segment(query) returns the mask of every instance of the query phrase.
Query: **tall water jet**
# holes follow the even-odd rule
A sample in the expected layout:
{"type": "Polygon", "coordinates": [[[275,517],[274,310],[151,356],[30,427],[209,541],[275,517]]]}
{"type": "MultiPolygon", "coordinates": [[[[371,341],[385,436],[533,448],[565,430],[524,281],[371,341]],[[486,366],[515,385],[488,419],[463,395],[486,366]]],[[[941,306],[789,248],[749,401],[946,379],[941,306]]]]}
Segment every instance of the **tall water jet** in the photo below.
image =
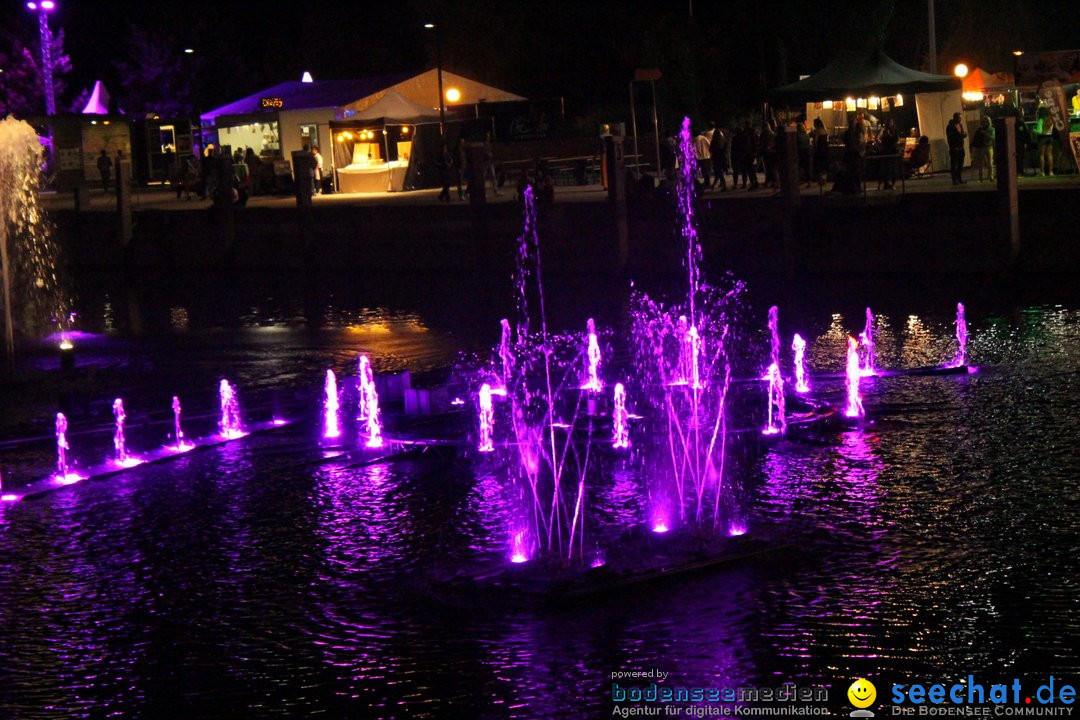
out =
{"type": "Polygon", "coordinates": [[[42,149],[37,133],[29,124],[9,116],[0,121],[0,284],[2,288],[3,314],[8,368],[14,368],[15,337],[14,333],[15,297],[22,302],[18,315],[24,322],[45,324],[51,319],[57,319],[60,323],[67,322],[66,303],[60,292],[57,265],[58,248],[51,236],[51,228],[40,206],[38,196],[42,149]]]}
{"type": "Polygon", "coordinates": [[[873,315],[870,307],[867,307],[865,314],[865,324],[863,332],[859,336],[859,341],[860,345],[863,349],[863,355],[860,367],[860,372],[863,377],[870,377],[876,375],[875,351],[873,326],[873,315]]]}
{"type": "Polygon", "coordinates": [[[340,436],[339,409],[339,394],[335,375],[332,369],[327,369],[324,387],[324,438],[336,438],[340,436]]]}
{"type": "Polygon", "coordinates": [[[587,336],[585,381],[581,389],[596,392],[602,390],[603,384],[599,377],[599,368],[601,361],[601,355],[594,320],[590,317],[587,322],[587,336]]]}
{"type": "Polygon", "coordinates": [[[612,417],[613,427],[613,448],[624,449],[629,448],[628,412],[626,408],[626,392],[623,383],[617,383],[614,387],[614,408],[612,417]]]}
{"type": "Polygon", "coordinates": [[[485,453],[494,451],[493,436],[494,416],[491,386],[487,383],[483,383],[479,391],[479,437],[478,450],[485,453]]]}
{"type": "Polygon", "coordinates": [[[501,376],[503,389],[508,389],[513,373],[515,358],[511,345],[512,341],[512,334],[510,324],[508,320],[504,318],[500,321],[501,329],[501,334],[499,350],[499,355],[501,363],[501,376]]]}
{"type": "Polygon", "coordinates": [[[66,480],[70,473],[67,458],[67,452],[70,448],[66,435],[68,428],[68,422],[65,415],[61,412],[56,414],[55,426],[55,430],[57,446],[57,478],[60,480],[66,480]]]}
{"type": "Polygon", "coordinates": [[[234,439],[244,435],[241,425],[238,400],[234,389],[227,379],[221,379],[219,386],[219,394],[221,414],[219,425],[220,435],[228,439],[234,439]]]}
{"type": "Polygon", "coordinates": [[[856,340],[849,336],[847,350],[846,377],[847,404],[844,413],[848,417],[862,417],[865,413],[860,392],[860,380],[862,376],[862,370],[858,354],[858,345],[856,340]]]}
{"type": "Polygon", "coordinates": [[[117,397],[112,406],[115,421],[114,434],[115,464],[124,465],[128,462],[128,454],[126,448],[126,441],[124,428],[126,417],[122,399],[117,397]]]}
{"type": "Polygon", "coordinates": [[[966,347],[968,339],[968,332],[966,323],[965,308],[962,302],[957,304],[956,325],[955,331],[958,345],[957,352],[950,366],[953,367],[962,367],[966,365],[966,347]]]}
{"type": "Polygon", "coordinates": [[[692,389],[699,390],[703,388],[701,381],[701,370],[700,366],[701,358],[701,339],[697,327],[693,324],[689,329],[687,334],[690,351],[690,371],[689,384],[692,389]]]}
{"type": "Polygon", "coordinates": [[[366,447],[375,448],[382,447],[383,444],[381,426],[379,418],[379,401],[369,358],[365,355],[360,355],[358,362],[359,418],[364,424],[367,437],[365,443],[366,447]]]}
{"type": "Polygon", "coordinates": [[[796,392],[801,393],[809,392],[810,388],[807,378],[805,363],[805,356],[806,342],[797,332],[793,339],[792,348],[794,352],[794,361],[796,380],[796,392]]]}
{"type": "Polygon", "coordinates": [[[183,452],[192,449],[194,446],[184,440],[185,437],[181,425],[181,404],[178,396],[173,396],[171,405],[174,417],[174,436],[176,443],[175,448],[177,452],[183,452]]]}
{"type": "Polygon", "coordinates": [[[762,432],[766,435],[781,434],[786,433],[786,422],[784,396],[784,382],[778,364],[774,362],[769,367],[767,372],[768,384],[768,394],[767,423],[762,432]]]}
{"type": "MultiPolygon", "coordinates": [[[[768,327],[770,334],[770,364],[776,366],[779,370],[780,364],[780,339],[778,327],[778,306],[771,306],[768,312],[768,327]]],[[[771,368],[767,370],[763,379],[768,379],[771,368]]]]}

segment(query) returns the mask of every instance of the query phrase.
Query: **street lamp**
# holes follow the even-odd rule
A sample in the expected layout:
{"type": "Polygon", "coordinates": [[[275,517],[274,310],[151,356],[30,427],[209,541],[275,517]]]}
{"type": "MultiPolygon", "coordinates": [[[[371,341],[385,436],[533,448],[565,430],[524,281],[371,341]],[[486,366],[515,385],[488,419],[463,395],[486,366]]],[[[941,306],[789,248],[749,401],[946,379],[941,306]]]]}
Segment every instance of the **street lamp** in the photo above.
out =
{"type": "Polygon", "coordinates": [[[440,136],[445,138],[445,97],[443,87],[441,50],[440,34],[437,25],[429,22],[424,24],[424,28],[434,32],[436,48],[436,55],[438,86],[440,121],[440,136]]]}
{"type": "Polygon", "coordinates": [[[963,78],[967,76],[969,72],[969,69],[967,65],[963,63],[958,63],[954,69],[954,75],[959,78],[963,78]]]}
{"type": "Polygon", "coordinates": [[[42,80],[47,117],[55,114],[55,96],[53,84],[51,49],[52,36],[48,24],[48,13],[56,9],[55,0],[43,0],[39,2],[31,1],[26,4],[28,9],[38,14],[41,50],[42,80]]]}

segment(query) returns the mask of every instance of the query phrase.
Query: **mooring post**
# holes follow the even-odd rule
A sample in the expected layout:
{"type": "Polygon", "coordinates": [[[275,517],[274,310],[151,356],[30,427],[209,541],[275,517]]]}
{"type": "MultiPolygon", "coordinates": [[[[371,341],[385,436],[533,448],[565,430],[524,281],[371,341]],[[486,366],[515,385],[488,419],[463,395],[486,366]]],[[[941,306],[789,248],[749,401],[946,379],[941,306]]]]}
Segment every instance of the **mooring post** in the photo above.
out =
{"type": "Polygon", "coordinates": [[[995,161],[997,180],[997,194],[998,224],[1000,235],[1008,241],[1010,266],[1014,267],[1019,257],[1020,247],[1017,164],[1016,151],[1016,117],[1003,117],[995,119],[995,161]]]}
{"type": "Polygon", "coordinates": [[[617,237],[618,259],[620,268],[625,268],[629,260],[628,226],[627,221],[626,174],[623,144],[624,138],[621,133],[603,136],[606,164],[608,172],[608,194],[613,208],[617,237]]]}
{"type": "Polygon", "coordinates": [[[780,190],[782,206],[782,235],[785,275],[790,278],[794,276],[796,244],[795,237],[795,229],[800,198],[797,139],[795,125],[784,125],[782,134],[777,137],[780,166],[780,190]]]}

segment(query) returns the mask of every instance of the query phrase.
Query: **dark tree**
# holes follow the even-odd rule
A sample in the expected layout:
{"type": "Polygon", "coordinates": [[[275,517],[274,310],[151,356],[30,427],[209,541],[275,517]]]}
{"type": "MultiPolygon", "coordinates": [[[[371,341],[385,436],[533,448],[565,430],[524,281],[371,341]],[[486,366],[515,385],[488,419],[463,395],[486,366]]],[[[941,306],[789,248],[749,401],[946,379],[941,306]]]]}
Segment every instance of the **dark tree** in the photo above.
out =
{"type": "Polygon", "coordinates": [[[126,59],[115,63],[120,79],[119,104],[126,112],[135,114],[152,113],[167,117],[180,117],[191,116],[195,110],[193,106],[192,79],[198,58],[186,56],[173,38],[163,32],[129,24],[126,46],[126,59]]]}
{"type": "MultiPolygon", "coordinates": [[[[40,69],[39,54],[36,50],[37,42],[32,44],[15,35],[4,33],[0,37],[0,67],[4,68],[0,76],[0,116],[11,114],[22,117],[45,114],[44,93],[40,69]]],[[[52,36],[51,51],[53,62],[53,89],[59,105],[66,86],[64,78],[71,70],[71,60],[64,50],[64,34],[62,30],[52,36]]]]}

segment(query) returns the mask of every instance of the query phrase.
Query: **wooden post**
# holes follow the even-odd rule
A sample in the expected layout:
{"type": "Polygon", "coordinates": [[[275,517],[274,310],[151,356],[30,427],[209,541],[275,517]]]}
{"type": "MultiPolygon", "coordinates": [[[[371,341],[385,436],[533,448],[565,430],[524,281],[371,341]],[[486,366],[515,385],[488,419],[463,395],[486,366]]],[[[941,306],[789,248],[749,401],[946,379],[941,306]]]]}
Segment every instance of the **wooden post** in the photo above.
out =
{"type": "Polygon", "coordinates": [[[626,183],[626,174],[623,147],[624,136],[618,135],[604,135],[605,153],[608,170],[608,193],[614,212],[617,237],[618,257],[620,268],[625,268],[629,260],[629,250],[627,216],[626,183]]]}
{"type": "Polygon", "coordinates": [[[995,119],[995,161],[997,180],[997,199],[999,231],[1003,239],[1007,239],[1010,253],[1010,265],[1015,265],[1020,253],[1020,245],[1016,143],[1016,117],[1004,117],[995,119]]]}
{"type": "Polygon", "coordinates": [[[119,227],[119,234],[122,245],[126,247],[131,240],[133,231],[131,197],[131,160],[118,157],[115,162],[115,172],[117,207],[119,227]]]}

